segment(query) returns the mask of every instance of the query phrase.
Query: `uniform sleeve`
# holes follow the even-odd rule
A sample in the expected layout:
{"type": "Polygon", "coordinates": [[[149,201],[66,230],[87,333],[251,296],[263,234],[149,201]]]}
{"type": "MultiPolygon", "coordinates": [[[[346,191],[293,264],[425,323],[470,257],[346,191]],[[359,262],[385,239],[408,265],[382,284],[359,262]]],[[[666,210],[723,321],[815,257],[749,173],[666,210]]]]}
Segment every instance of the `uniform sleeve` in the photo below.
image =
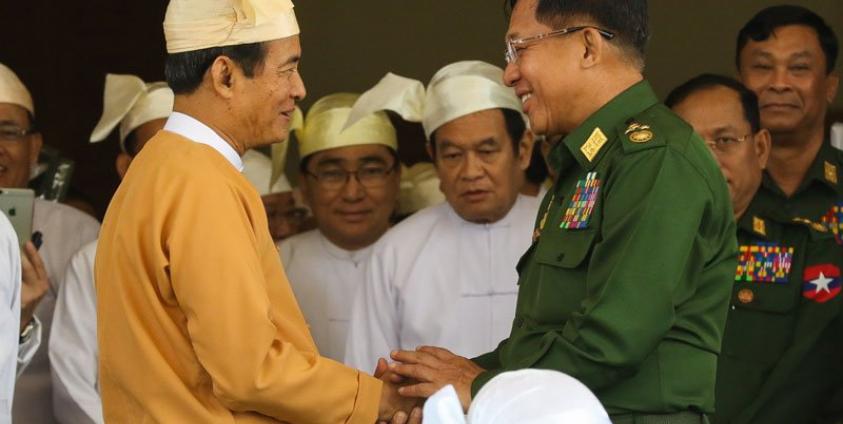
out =
{"type": "Polygon", "coordinates": [[[62,423],[103,423],[102,404],[98,389],[98,356],[96,319],[96,296],[93,278],[93,255],[86,254],[87,248],[84,248],[71,259],[59,292],[53,319],[49,349],[53,387],[53,405],[57,420],[62,423]]]}
{"type": "MultiPolygon", "coordinates": [[[[697,169],[683,155],[668,148],[655,148],[633,154],[620,160],[605,183],[600,237],[596,239],[587,267],[586,295],[579,310],[557,327],[543,326],[508,339],[506,349],[518,353],[512,363],[506,363],[508,369],[539,368],[560,370],[578,379],[594,391],[609,387],[633,374],[677,322],[677,309],[693,316],[680,331],[683,341],[710,350],[714,355],[718,352],[726,315],[730,286],[728,282],[735,265],[735,232],[726,196],[714,197],[713,192],[697,169]],[[717,278],[701,279],[702,272],[717,278]],[[702,294],[714,287],[715,295],[702,294]],[[723,280],[722,290],[714,286],[723,280]]],[[[472,386],[474,392],[503,369],[497,369],[480,375],[472,386]]]]}
{"type": "Polygon", "coordinates": [[[246,192],[235,185],[195,178],[185,183],[167,226],[170,230],[164,241],[169,257],[169,272],[174,294],[185,317],[189,337],[199,361],[210,377],[214,393],[225,406],[234,411],[255,411],[285,422],[336,423],[370,423],[376,419],[380,399],[381,381],[312,352],[299,349],[312,343],[286,278],[281,281],[267,281],[263,261],[278,261],[276,249],[267,233],[265,245],[258,245],[255,229],[268,232],[262,208],[249,210],[247,204],[260,204],[257,200],[250,202],[248,197],[257,194],[246,192]],[[272,305],[270,294],[284,304],[272,305]]]}
{"type": "Polygon", "coordinates": [[[362,288],[356,294],[349,324],[349,333],[347,338],[345,363],[360,370],[374,370],[379,357],[389,359],[390,350],[400,348],[400,320],[398,311],[397,288],[395,284],[396,263],[394,255],[390,255],[388,246],[378,244],[375,248],[370,258],[362,288]]]}

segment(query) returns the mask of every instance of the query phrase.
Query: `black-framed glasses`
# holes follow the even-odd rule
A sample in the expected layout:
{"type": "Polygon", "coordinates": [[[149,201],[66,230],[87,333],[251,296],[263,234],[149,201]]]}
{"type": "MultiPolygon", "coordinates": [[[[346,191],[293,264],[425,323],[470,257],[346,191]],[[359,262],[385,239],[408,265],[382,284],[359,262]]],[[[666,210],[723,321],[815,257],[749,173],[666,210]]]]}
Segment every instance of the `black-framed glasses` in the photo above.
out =
{"type": "Polygon", "coordinates": [[[2,125],[0,128],[0,142],[17,142],[23,140],[26,136],[31,134],[35,132],[33,128],[24,129],[14,125],[2,125]]]}
{"type": "Polygon", "coordinates": [[[530,43],[536,42],[541,40],[573,33],[588,28],[594,29],[604,37],[609,40],[613,39],[615,35],[613,32],[593,26],[586,25],[584,26],[577,26],[560,29],[537,35],[518,39],[507,38],[506,42],[505,59],[508,64],[514,63],[518,60],[519,50],[524,48],[530,43]]]}
{"type": "Polygon", "coordinates": [[[336,191],[342,189],[350,180],[353,175],[359,183],[364,187],[368,189],[377,189],[385,186],[390,175],[396,170],[397,164],[391,166],[371,165],[365,165],[357,170],[351,171],[341,168],[336,168],[320,169],[313,172],[306,171],[307,175],[313,178],[317,181],[321,188],[327,191],[336,191]]]}

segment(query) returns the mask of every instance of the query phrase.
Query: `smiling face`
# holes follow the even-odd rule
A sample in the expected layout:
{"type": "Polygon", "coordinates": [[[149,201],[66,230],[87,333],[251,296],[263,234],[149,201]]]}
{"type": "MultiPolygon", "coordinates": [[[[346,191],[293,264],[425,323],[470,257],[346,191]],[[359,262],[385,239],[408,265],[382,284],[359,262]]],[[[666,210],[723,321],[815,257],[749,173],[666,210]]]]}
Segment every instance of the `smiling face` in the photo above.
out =
{"type": "Polygon", "coordinates": [[[395,156],[387,146],[370,144],[336,148],[313,153],[307,160],[306,172],[301,179],[302,194],[309,205],[320,231],[336,245],[347,250],[357,250],[370,245],[379,239],[389,227],[389,220],[396,205],[399,189],[400,177],[395,156]],[[361,175],[367,174],[372,175],[379,172],[384,173],[384,177],[367,187],[360,182],[361,175]],[[350,171],[357,175],[349,175],[345,183],[335,187],[326,180],[350,171]]]}
{"type": "Polygon", "coordinates": [[[740,53],[739,71],[743,83],[758,95],[761,114],[762,126],[770,130],[774,135],[778,134],[822,130],[827,109],[836,94],[838,82],[837,76],[827,73],[827,62],[815,30],[807,26],[799,25],[789,25],[776,28],[767,40],[759,41],[749,40],[740,53]]]}
{"type": "Polygon", "coordinates": [[[491,109],[466,115],[449,122],[438,128],[433,135],[433,141],[436,145],[435,152],[431,152],[435,162],[441,189],[449,203],[462,218],[470,222],[485,223],[498,221],[507,214],[516,200],[520,187],[517,182],[523,180],[522,174],[529,164],[531,149],[527,133],[520,142],[517,156],[514,151],[512,141],[507,129],[503,113],[498,109],[491,109]]]}
{"type": "Polygon", "coordinates": [[[36,133],[20,135],[23,130],[30,130],[31,122],[28,112],[23,108],[17,105],[6,103],[0,103],[0,143],[0,187],[17,188],[23,188],[27,186],[32,168],[36,162],[41,148],[42,142],[40,134],[36,133]]]}
{"type": "Polygon", "coordinates": [[[263,63],[256,67],[253,78],[241,77],[243,83],[235,86],[236,91],[232,97],[230,111],[238,115],[238,130],[243,133],[237,140],[243,140],[247,148],[251,148],[281,142],[287,138],[291,119],[297,101],[306,95],[304,84],[298,70],[301,49],[298,35],[268,42],[264,44],[266,54],[263,63]]]}

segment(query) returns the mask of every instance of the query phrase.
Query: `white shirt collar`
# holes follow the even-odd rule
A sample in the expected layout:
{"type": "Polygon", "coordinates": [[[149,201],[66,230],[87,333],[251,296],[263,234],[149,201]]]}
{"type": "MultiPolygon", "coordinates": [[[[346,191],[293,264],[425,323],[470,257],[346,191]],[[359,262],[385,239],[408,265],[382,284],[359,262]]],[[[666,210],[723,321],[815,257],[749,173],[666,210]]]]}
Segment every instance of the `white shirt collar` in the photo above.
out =
{"type": "Polygon", "coordinates": [[[186,114],[173,111],[169,117],[164,127],[164,130],[175,133],[191,140],[197,143],[208,145],[225,157],[238,171],[243,172],[243,163],[241,158],[234,148],[212,129],[200,121],[186,114]]]}

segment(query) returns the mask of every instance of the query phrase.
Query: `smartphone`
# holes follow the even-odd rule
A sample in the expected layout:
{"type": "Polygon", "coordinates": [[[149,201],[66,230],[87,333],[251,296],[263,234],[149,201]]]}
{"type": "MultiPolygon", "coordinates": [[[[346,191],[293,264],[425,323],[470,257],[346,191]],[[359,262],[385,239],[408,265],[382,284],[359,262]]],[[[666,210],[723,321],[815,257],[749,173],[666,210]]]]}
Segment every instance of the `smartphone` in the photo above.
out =
{"type": "Polygon", "coordinates": [[[0,211],[6,215],[10,221],[17,235],[21,249],[32,236],[32,226],[34,199],[35,198],[34,191],[30,189],[0,188],[0,211]]]}

